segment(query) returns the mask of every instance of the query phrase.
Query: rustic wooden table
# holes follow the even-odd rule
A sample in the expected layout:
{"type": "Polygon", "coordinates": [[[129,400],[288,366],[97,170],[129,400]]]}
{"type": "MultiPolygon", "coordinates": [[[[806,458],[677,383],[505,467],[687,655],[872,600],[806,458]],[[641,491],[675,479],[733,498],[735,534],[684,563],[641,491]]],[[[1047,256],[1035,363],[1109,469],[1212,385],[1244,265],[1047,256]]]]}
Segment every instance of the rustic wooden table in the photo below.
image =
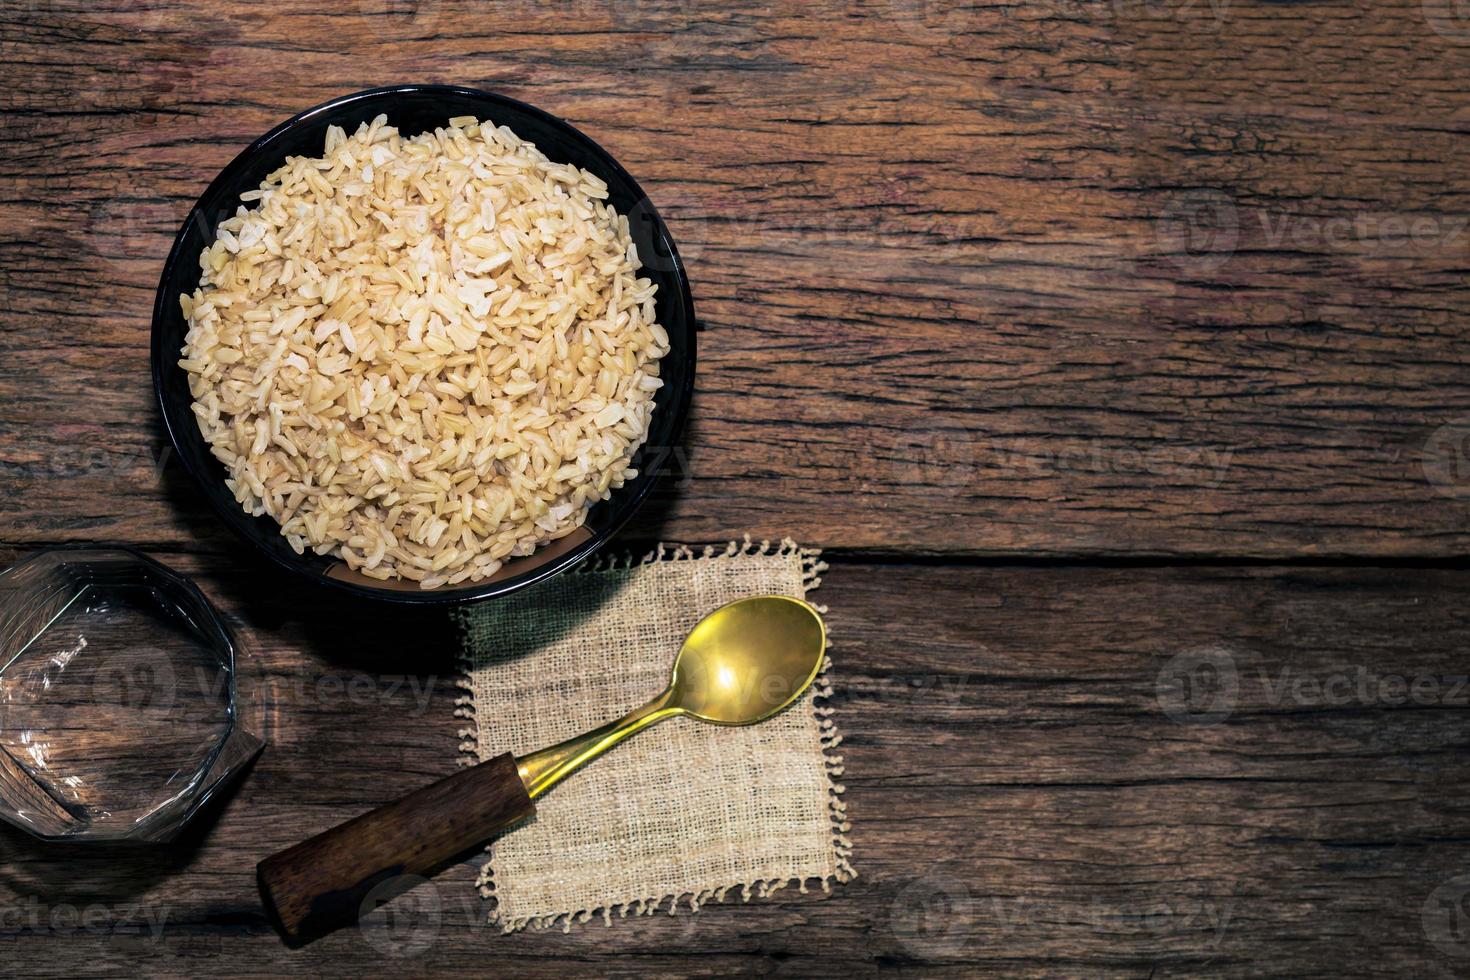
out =
{"type": "Polygon", "coordinates": [[[9,556],[61,541],[129,542],[191,574],[243,629],[271,698],[269,748],[231,796],[166,851],[46,846],[0,831],[0,928],[7,974],[48,976],[454,973],[501,975],[1216,975],[1464,972],[1470,948],[1470,758],[1466,758],[1470,445],[1470,262],[1470,17],[1450,0],[1278,4],[1264,0],[1033,0],[992,5],[919,0],[713,5],[690,0],[545,3],[361,0],[344,4],[3,0],[0,20],[0,542],[9,556]],[[455,768],[453,639],[442,620],[350,606],[278,579],[221,530],[165,447],[147,373],[149,317],[160,266],[179,220],[211,177],[255,136],[301,108],[362,87],[416,79],[495,89],[560,114],[601,142],[641,180],[682,245],[706,332],[685,462],[622,545],[788,536],[825,549],[857,880],[833,892],[501,937],[472,889],[477,855],[438,877],[431,900],[392,910],[298,952],[284,949],[261,916],[251,870],[262,856],[455,768]]]}

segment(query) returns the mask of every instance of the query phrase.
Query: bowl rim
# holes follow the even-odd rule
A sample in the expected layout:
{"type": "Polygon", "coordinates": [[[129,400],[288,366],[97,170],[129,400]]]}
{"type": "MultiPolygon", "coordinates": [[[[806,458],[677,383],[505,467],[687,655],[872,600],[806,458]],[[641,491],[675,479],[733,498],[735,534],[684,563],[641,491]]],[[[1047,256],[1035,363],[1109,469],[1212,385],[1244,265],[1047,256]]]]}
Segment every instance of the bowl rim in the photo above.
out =
{"type": "Polygon", "coordinates": [[[671,448],[683,440],[696,374],[698,322],[686,271],[670,231],[648,196],[631,174],[599,143],[563,119],[537,107],[501,94],[467,86],[421,83],[406,83],[359,90],[312,106],[274,126],[234,156],[198,196],[180,224],[162,270],[153,308],[150,336],[150,359],[155,401],[170,443],[212,511],[257,553],[296,576],[357,598],[406,606],[453,606],[512,594],[580,565],[611,540],[641,507],[663,476],[654,472],[587,541],[521,575],[498,582],[420,591],[372,587],[320,574],[263,546],[249,528],[252,517],[237,505],[228,508],[221,496],[208,492],[219,477],[202,471],[182,449],[179,428],[193,419],[172,420],[165,397],[165,371],[174,365],[163,348],[162,326],[171,294],[170,285],[179,263],[198,256],[184,256],[183,249],[190,227],[201,218],[201,206],[286,133],[315,122],[319,116],[346,106],[409,94],[454,95],[526,114],[580,142],[606,171],[625,183],[653,217],[669,250],[670,271],[687,314],[687,353],[684,378],[665,410],[675,415],[668,439],[671,448]]]}

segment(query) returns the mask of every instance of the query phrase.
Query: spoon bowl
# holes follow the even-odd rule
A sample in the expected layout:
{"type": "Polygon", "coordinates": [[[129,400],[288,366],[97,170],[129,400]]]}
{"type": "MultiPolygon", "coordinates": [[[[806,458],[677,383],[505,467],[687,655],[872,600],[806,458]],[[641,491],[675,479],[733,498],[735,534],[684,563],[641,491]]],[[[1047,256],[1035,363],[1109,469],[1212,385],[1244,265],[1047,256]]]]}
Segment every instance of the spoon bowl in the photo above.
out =
{"type": "Polygon", "coordinates": [[[688,635],[675,661],[670,687],[673,707],[702,721],[725,725],[753,725],[781,711],[807,689],[823,665],[826,643],[824,622],[812,606],[792,597],[772,595],[747,598],[727,604],[703,618],[688,635]]]}
{"type": "Polygon", "coordinates": [[[825,626],[816,609],[803,601],[783,595],[763,595],[733,601],[709,613],[690,632],[676,657],[669,685],[644,705],[598,728],[519,758],[518,773],[532,800],[539,797],[572,772],[635,733],[675,715],[687,715],[706,722],[729,726],[756,724],[781,711],[805,691],[820,670],[825,654],[825,626]]]}

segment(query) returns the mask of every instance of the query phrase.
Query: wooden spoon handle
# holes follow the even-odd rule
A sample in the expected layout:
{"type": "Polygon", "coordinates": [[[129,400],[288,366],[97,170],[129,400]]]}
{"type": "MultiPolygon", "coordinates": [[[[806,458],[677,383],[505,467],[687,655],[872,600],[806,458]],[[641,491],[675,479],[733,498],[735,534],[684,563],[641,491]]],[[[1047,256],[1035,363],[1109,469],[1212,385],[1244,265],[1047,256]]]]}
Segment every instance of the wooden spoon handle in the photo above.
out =
{"type": "Polygon", "coordinates": [[[356,919],[368,894],[393,878],[412,875],[428,875],[455,856],[479,844],[511,824],[533,813],[535,808],[519,776],[516,760],[508,753],[459,772],[389,804],[369,812],[265,859],[257,867],[258,885],[267,908],[289,941],[302,943],[356,919]]]}

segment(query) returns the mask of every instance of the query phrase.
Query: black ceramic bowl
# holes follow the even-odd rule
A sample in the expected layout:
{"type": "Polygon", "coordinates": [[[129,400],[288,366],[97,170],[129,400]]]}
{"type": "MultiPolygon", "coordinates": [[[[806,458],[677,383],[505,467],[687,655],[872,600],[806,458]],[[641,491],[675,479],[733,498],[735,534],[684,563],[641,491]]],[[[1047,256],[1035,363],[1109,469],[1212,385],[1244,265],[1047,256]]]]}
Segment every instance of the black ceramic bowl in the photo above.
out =
{"type": "Polygon", "coordinates": [[[414,604],[452,604],[507,594],[577,565],[609,540],[648,495],[681,435],[694,381],[696,321],[684,269],[668,230],[634,179],[598,144],[565,122],[541,110],[497,94],[451,86],[405,85],[356,92],[308,110],[273,128],[236,157],[203,193],[183,223],[165,265],[154,309],[151,350],[153,382],[167,431],[178,455],[221,520],[276,564],[359,597],[414,604]],[[630,230],[645,268],[639,273],[656,281],[656,318],[668,333],[672,349],[659,365],[664,386],[656,392],[650,437],[633,462],[639,474],[590,511],[583,527],[525,557],[508,561],[494,577],[467,585],[425,590],[413,583],[383,582],[355,573],[335,558],[293,552],[273,518],[246,515],[224,484],[225,468],[210,453],[193,416],[186,372],[177,365],[187,327],[177,299],[198,286],[200,252],[213,240],[216,226],[236,211],[241,193],[256,187],[290,155],[320,156],[329,125],[339,125],[349,133],[381,113],[407,137],[443,125],[452,117],[470,115],[508,126],[521,137],[534,143],[552,160],[582,167],[608,183],[610,202],[630,219],[630,230]]]}

